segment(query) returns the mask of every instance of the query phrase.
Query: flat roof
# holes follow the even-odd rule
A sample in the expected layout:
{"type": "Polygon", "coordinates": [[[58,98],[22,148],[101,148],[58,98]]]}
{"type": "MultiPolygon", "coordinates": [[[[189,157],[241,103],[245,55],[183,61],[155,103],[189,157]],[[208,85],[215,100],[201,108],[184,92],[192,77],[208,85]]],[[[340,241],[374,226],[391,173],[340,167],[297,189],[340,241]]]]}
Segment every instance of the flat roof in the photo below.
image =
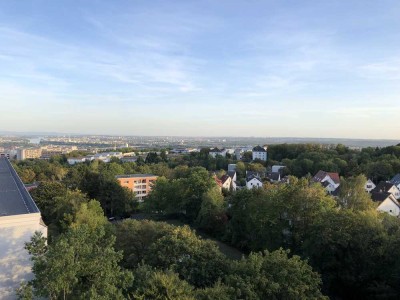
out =
{"type": "Polygon", "coordinates": [[[0,217],[5,216],[10,216],[14,215],[36,213],[41,213],[33,200],[19,177],[16,172],[7,158],[0,158],[0,217]]]}
{"type": "Polygon", "coordinates": [[[116,175],[116,178],[135,178],[135,177],[139,178],[148,177],[157,177],[156,175],[150,174],[128,174],[124,175],[116,175]]]}

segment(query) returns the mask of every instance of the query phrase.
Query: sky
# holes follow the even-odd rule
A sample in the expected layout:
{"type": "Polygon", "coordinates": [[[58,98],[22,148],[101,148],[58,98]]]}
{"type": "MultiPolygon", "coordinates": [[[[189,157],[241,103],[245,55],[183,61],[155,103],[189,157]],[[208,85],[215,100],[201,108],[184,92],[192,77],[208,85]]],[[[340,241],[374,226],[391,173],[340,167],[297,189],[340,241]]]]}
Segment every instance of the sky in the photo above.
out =
{"type": "Polygon", "coordinates": [[[378,0],[315,1],[301,0],[243,0],[121,1],[26,0],[22,1],[0,1],[0,131],[30,131],[127,135],[299,137],[322,137],[400,139],[400,1],[378,0]]]}

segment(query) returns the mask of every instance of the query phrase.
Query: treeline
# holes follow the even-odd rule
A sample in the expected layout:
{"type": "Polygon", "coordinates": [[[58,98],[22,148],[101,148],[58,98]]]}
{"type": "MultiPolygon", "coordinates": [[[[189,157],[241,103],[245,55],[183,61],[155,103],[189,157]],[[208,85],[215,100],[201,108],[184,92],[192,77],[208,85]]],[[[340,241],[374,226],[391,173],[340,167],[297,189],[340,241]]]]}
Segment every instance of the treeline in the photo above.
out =
{"type": "Polygon", "coordinates": [[[400,173],[400,145],[381,148],[364,148],[360,150],[353,150],[343,145],[327,146],[312,144],[283,144],[279,145],[270,145],[268,149],[269,165],[280,164],[286,166],[286,174],[302,177],[308,174],[314,175],[320,170],[331,172],[338,172],[341,176],[348,177],[363,174],[370,178],[376,182],[383,180],[390,180],[395,174],[400,173]]]}

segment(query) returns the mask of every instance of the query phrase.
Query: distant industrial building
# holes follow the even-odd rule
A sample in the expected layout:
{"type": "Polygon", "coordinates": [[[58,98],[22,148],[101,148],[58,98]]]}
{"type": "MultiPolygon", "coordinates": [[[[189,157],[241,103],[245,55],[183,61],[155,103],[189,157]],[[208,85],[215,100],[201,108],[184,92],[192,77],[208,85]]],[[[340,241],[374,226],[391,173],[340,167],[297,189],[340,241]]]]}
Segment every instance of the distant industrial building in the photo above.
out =
{"type": "Polygon", "coordinates": [[[38,208],[10,163],[7,158],[0,158],[0,299],[16,299],[15,290],[23,280],[27,281],[32,279],[33,275],[31,271],[31,262],[28,253],[24,248],[25,242],[29,242],[33,234],[37,231],[42,232],[44,237],[47,237],[47,228],[43,222],[38,208]]]}
{"type": "Polygon", "coordinates": [[[130,189],[135,193],[136,197],[140,202],[144,200],[145,197],[147,197],[152,188],[152,186],[157,179],[158,177],[154,175],[150,174],[129,174],[127,175],[117,175],[116,177],[119,182],[121,186],[126,187],[130,189]]]}

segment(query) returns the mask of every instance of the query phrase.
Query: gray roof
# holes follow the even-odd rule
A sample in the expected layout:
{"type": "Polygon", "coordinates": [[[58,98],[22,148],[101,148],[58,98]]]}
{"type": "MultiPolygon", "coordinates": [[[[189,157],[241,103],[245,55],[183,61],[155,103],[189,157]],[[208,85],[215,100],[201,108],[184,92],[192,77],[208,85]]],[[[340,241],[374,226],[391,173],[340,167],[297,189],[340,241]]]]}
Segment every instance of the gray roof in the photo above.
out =
{"type": "Polygon", "coordinates": [[[378,192],[372,191],[371,194],[371,199],[376,202],[381,202],[385,200],[391,196],[391,194],[386,192],[378,192]]]}
{"type": "Polygon", "coordinates": [[[37,213],[41,213],[28,192],[24,186],[24,185],[7,158],[0,158],[0,216],[8,216],[24,214],[37,213]]]}
{"type": "Polygon", "coordinates": [[[266,149],[258,145],[259,146],[257,146],[253,148],[253,152],[267,152],[266,149]]]}
{"type": "Polygon", "coordinates": [[[125,175],[117,175],[114,177],[119,178],[133,178],[138,177],[136,178],[143,177],[157,177],[156,175],[150,174],[127,174],[125,175]]]}
{"type": "Polygon", "coordinates": [[[394,187],[392,186],[396,186],[395,185],[389,182],[386,182],[382,181],[371,191],[376,192],[387,192],[392,188],[394,187]]]}
{"type": "Polygon", "coordinates": [[[396,174],[390,181],[391,183],[397,186],[400,185],[400,174],[396,174]]]}

